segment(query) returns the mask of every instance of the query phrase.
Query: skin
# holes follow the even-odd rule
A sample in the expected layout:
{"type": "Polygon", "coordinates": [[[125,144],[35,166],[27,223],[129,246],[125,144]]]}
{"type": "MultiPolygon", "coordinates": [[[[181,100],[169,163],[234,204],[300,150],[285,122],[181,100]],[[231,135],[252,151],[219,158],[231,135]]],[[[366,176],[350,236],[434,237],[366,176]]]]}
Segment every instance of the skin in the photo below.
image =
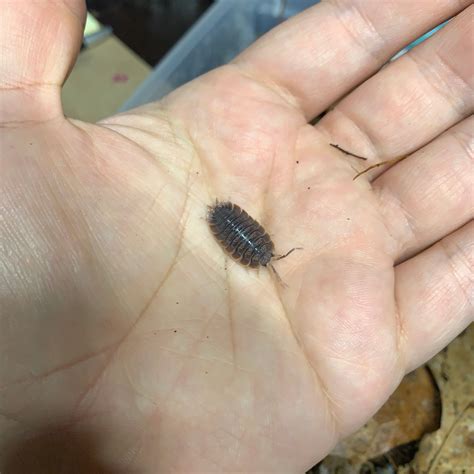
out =
{"type": "Polygon", "coordinates": [[[231,63],[184,86],[161,101],[92,125],[63,117],[59,90],[78,53],[85,10],[81,0],[19,1],[2,3],[0,81],[0,466],[2,472],[107,472],[120,473],[303,472],[325,456],[338,441],[358,428],[378,410],[406,373],[429,359],[472,322],[473,210],[472,206],[473,10],[468,1],[435,0],[426,9],[423,2],[385,1],[382,8],[367,0],[326,2],[279,26],[231,63]],[[235,201],[266,227],[281,254],[296,246],[304,248],[273,264],[289,288],[280,287],[267,269],[255,271],[228,260],[209,232],[205,209],[217,199],[235,201]],[[408,55],[381,69],[395,52],[427,30],[454,15],[450,24],[408,55]],[[379,167],[353,181],[353,175],[367,165],[329,146],[331,142],[369,158],[368,165],[407,154],[408,158],[389,168],[379,167]],[[309,122],[333,104],[331,111],[314,127],[309,122]]]}

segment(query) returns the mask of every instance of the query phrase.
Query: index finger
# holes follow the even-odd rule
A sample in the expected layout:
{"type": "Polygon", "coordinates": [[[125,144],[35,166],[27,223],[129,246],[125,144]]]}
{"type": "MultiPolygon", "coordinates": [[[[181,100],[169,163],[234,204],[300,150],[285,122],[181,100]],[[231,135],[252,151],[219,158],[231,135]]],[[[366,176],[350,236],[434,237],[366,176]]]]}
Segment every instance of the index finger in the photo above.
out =
{"type": "Polygon", "coordinates": [[[265,82],[282,94],[295,101],[308,120],[316,116],[338,99],[375,72],[398,51],[415,39],[460,11],[469,4],[470,0],[433,0],[428,3],[405,0],[375,2],[371,0],[329,0],[311,8],[274,29],[237,57],[234,63],[259,80],[265,82]]]}

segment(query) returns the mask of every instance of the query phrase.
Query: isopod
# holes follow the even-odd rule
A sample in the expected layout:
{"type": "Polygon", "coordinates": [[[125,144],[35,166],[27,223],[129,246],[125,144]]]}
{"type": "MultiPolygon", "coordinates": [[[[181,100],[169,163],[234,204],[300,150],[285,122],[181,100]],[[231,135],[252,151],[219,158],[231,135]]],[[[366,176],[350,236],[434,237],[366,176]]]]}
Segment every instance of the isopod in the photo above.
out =
{"type": "Polygon", "coordinates": [[[228,254],[243,265],[257,268],[261,266],[270,268],[281,283],[281,280],[279,276],[271,262],[285,258],[300,247],[293,248],[283,255],[275,255],[274,251],[275,247],[270,237],[263,227],[243,209],[231,202],[222,202],[216,201],[216,205],[210,206],[207,219],[211,230],[216,239],[228,254]]]}

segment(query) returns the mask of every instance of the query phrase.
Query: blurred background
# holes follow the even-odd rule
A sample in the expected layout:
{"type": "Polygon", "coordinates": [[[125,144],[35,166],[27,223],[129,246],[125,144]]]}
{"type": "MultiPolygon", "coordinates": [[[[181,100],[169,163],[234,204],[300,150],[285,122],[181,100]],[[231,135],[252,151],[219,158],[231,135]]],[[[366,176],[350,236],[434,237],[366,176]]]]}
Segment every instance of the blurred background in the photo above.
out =
{"type": "Polygon", "coordinates": [[[92,15],[103,24],[112,26],[114,34],[132,50],[153,68],[164,55],[172,47],[206,10],[214,2],[211,0],[87,0],[87,6],[92,15]]]}
{"type": "Polygon", "coordinates": [[[85,30],[83,49],[63,90],[63,104],[67,116],[90,121],[96,121],[109,115],[161,98],[173,89],[213,68],[228,62],[260,36],[282,21],[317,3],[319,0],[87,0],[89,15],[85,30]]]}
{"type": "MultiPolygon", "coordinates": [[[[62,93],[66,116],[91,121],[96,121],[119,111],[123,111],[160,98],[179,86],[212,69],[228,62],[262,35],[281,22],[316,4],[320,0],[86,0],[89,13],[84,33],[83,48],[62,93]]],[[[397,57],[433,33],[441,25],[401,50],[397,57]]]]}

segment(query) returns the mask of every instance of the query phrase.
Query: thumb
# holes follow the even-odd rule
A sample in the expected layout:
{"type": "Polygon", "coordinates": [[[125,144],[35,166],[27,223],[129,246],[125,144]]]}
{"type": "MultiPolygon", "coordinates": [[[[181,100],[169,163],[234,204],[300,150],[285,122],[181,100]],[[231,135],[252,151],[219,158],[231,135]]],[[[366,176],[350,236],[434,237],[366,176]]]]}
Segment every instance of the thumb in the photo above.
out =
{"type": "Polygon", "coordinates": [[[81,43],[86,10],[84,0],[44,0],[38,1],[24,0],[2,1],[2,10],[0,21],[0,123],[49,120],[62,113],[60,98],[60,89],[77,56],[81,43]]]}

